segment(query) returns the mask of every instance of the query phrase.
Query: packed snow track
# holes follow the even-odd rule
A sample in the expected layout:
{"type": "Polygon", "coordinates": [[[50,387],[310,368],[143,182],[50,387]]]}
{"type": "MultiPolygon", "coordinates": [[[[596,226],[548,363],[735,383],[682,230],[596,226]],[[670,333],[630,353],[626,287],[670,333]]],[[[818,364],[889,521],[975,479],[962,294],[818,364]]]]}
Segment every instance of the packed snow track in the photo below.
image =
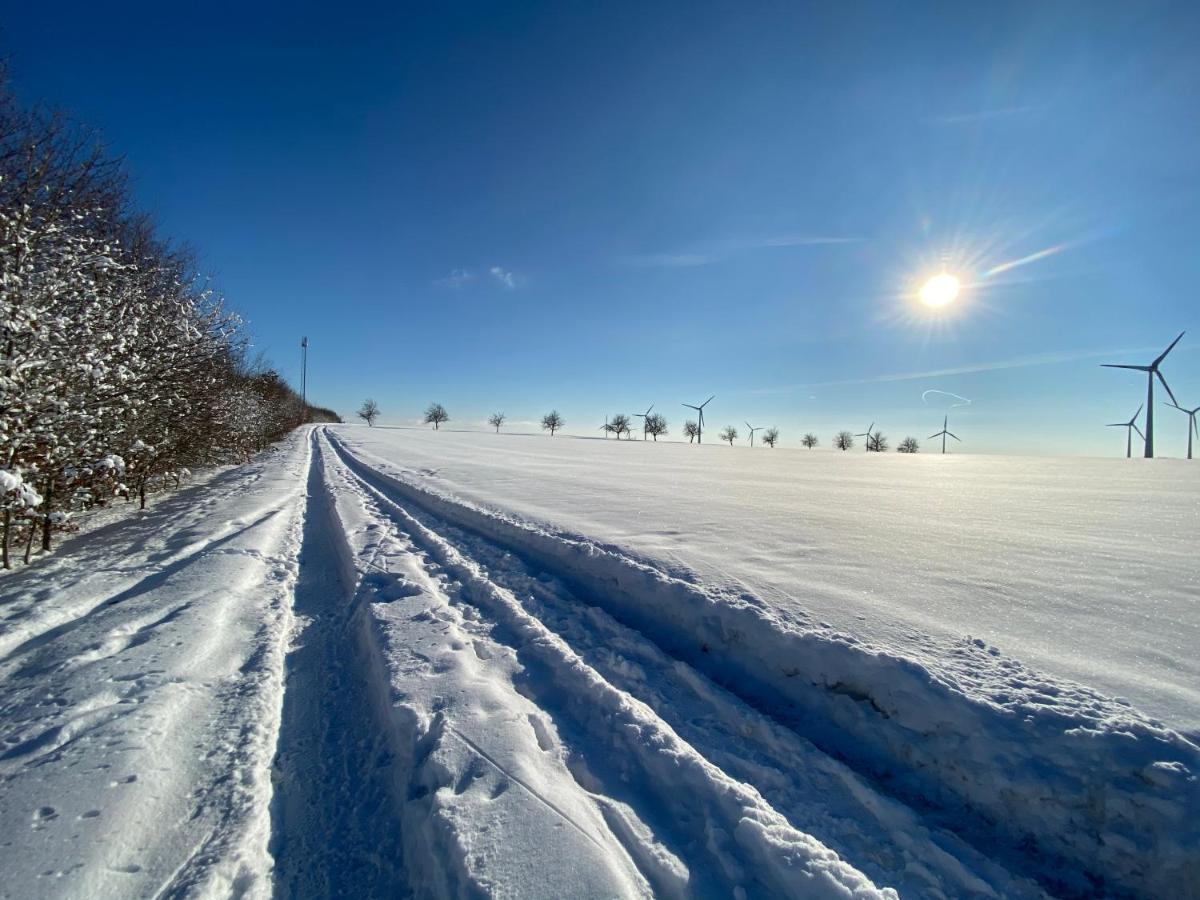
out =
{"type": "Polygon", "coordinates": [[[774,616],[753,594],[715,591],[680,569],[426,488],[419,474],[359,449],[337,428],[300,431],[277,452],[189,490],[88,544],[0,582],[0,830],[1,896],[878,897],[1199,896],[1197,747],[1185,737],[1077,685],[1042,677],[973,643],[962,645],[968,662],[1037,688],[1048,703],[990,701],[910,660],[825,630],[802,630],[774,616]]]}

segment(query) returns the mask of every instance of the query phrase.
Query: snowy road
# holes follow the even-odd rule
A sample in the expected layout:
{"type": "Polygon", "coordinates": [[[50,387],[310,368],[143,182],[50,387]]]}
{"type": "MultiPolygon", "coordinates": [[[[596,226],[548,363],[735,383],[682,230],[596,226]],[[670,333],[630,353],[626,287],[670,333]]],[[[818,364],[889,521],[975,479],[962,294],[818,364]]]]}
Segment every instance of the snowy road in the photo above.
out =
{"type": "Polygon", "coordinates": [[[1104,892],[1189,898],[1200,882],[1197,822],[1200,751],[1185,739],[1076,685],[1045,678],[972,644],[962,665],[997,668],[1029,690],[1010,702],[981,702],[970,683],[948,683],[913,660],[884,654],[849,638],[771,617],[751,595],[711,589],[690,573],[427,490],[423,475],[360,450],[337,428],[295,435],[279,452],[216,478],[0,584],[0,859],[2,896],[318,896],[1013,897],[1104,892]]]}

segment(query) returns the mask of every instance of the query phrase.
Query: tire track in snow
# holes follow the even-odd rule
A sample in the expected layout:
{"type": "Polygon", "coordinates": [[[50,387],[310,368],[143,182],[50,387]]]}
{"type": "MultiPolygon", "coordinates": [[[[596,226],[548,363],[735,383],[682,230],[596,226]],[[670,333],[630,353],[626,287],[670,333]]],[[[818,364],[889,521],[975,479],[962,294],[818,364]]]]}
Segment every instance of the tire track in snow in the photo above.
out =
{"type": "Polygon", "coordinates": [[[345,583],[343,562],[337,551],[336,519],[323,477],[323,463],[314,435],[307,485],[308,492],[293,609],[298,625],[286,663],[286,677],[275,767],[271,851],[276,862],[275,879],[276,894],[285,897],[342,897],[409,896],[402,856],[400,822],[394,810],[391,782],[391,755],[386,729],[378,728],[369,698],[370,686],[354,633],[355,585],[345,583]]]}
{"type": "Polygon", "coordinates": [[[333,452],[361,491],[427,555],[434,574],[447,573],[468,600],[491,620],[491,637],[514,648],[526,673],[518,688],[552,719],[560,739],[565,737],[568,765],[583,788],[592,794],[614,833],[662,895],[736,896],[747,891],[754,896],[895,896],[889,891],[879,891],[859,872],[810,835],[795,828],[751,786],[729,776],[686,742],[644,702],[606,680],[553,631],[524,608],[511,591],[492,579],[490,565],[507,552],[493,547],[494,558],[476,555],[479,548],[458,545],[446,536],[458,532],[422,513],[417,515],[363,478],[335,446],[333,452]],[[692,873],[680,873],[647,838],[653,834],[684,855],[692,873]]]}
{"type": "Polygon", "coordinates": [[[972,844],[980,852],[1066,896],[1091,896],[1096,890],[1161,894],[1196,876],[1195,798],[1196,748],[1152,721],[1119,719],[1117,728],[1099,719],[1110,708],[1088,689],[1067,685],[1079,702],[1062,713],[1022,701],[1024,669],[1014,662],[1005,670],[1016,694],[1009,709],[980,702],[910,659],[876,651],[845,638],[782,627],[761,604],[715,598],[694,582],[667,577],[658,569],[580,537],[517,521],[410,483],[383,460],[362,460],[333,437],[357,475],[409,507],[443,519],[562,578],[579,596],[606,609],[680,661],[708,675],[747,704],[779,720],[853,766],[883,793],[899,797],[972,844]]]}

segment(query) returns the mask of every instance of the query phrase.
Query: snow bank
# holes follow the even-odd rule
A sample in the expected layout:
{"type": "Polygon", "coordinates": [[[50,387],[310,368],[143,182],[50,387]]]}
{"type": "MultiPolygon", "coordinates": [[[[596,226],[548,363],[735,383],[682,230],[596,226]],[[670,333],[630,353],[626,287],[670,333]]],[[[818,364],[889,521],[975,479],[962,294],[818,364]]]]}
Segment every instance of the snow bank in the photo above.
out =
{"type": "Polygon", "coordinates": [[[338,503],[347,533],[369,535],[355,556],[374,560],[362,581],[361,599],[370,604],[377,657],[388,662],[393,720],[408,801],[404,817],[407,858],[431,869],[421,879],[435,893],[461,894],[464,883],[523,896],[659,895],[666,896],[719,896],[748,891],[752,896],[893,897],[810,835],[797,830],[751,787],[729,777],[688,745],[647,706],[614,687],[470,559],[384,497],[374,498],[402,528],[411,546],[361,523],[367,516],[340,493],[338,503]],[[635,808],[606,795],[601,781],[578,756],[553,753],[563,738],[547,711],[578,729],[586,746],[598,748],[622,784],[649,802],[655,814],[683,829],[705,868],[694,872],[662,844],[635,808]],[[439,596],[443,589],[420,564],[425,556],[504,632],[502,645],[468,628],[461,615],[439,596]],[[464,784],[497,772],[521,790],[493,787],[488,809],[464,795],[464,784]],[[527,804],[519,818],[495,811],[500,798],[527,804]],[[597,882],[588,868],[604,864],[607,882],[597,882]],[[566,857],[551,849],[567,838],[566,857]],[[543,809],[527,806],[530,797],[540,798],[543,809]],[[506,866],[498,862],[497,853],[512,857],[506,866]],[[437,680],[420,678],[431,669],[437,680]]]}
{"type": "MultiPolygon", "coordinates": [[[[535,526],[426,489],[388,463],[351,449],[335,435],[333,439],[355,473],[452,523],[471,530],[556,573],[584,598],[655,639],[660,645],[738,695],[774,712],[819,744],[909,799],[927,805],[955,821],[957,830],[980,843],[996,843],[1046,883],[1074,893],[1127,891],[1146,895],[1178,896],[1200,882],[1200,749],[1177,733],[1085,688],[1039,675],[979,642],[965,641],[957,650],[961,681],[836,633],[798,630],[749,593],[738,597],[713,595],[697,581],[685,580],[574,535],[535,526]]],[[[754,825],[743,833],[763,840],[771,831],[754,825]]]]}

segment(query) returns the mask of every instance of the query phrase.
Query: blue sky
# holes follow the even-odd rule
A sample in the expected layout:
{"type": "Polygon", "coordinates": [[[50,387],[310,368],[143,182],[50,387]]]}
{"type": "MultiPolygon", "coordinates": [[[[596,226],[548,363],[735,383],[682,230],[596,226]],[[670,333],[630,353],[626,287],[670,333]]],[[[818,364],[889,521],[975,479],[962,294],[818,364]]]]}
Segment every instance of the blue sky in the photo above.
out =
{"type": "MultiPolygon", "coordinates": [[[[0,37],[20,97],[64,108],[101,131],[112,151],[128,159],[137,197],[169,233],[190,243],[279,370],[297,381],[299,336],[310,336],[310,397],[349,414],[367,394],[379,400],[386,422],[405,423],[436,399],[464,426],[502,408],[518,424],[556,406],[581,434],[610,414],[658,403],[678,432],[682,406],[716,393],[709,424],[777,424],[792,445],[803,431],[861,430],[873,419],[894,438],[935,432],[948,401],[930,388],[971,399],[951,416],[972,452],[1117,454],[1124,438],[1102,423],[1130,417],[1145,394],[1139,375],[1098,368],[1100,362],[1147,362],[1183,328],[1190,331],[1163,369],[1183,405],[1200,405],[1200,115],[1200,7],[1145,3],[879,4],[719,3],[267,5],[25,5],[7,12],[0,37]],[[913,287],[945,266],[968,285],[951,311],[935,315],[914,301],[913,287]]],[[[1159,407],[1159,454],[1183,453],[1185,417],[1159,407]]]]}

